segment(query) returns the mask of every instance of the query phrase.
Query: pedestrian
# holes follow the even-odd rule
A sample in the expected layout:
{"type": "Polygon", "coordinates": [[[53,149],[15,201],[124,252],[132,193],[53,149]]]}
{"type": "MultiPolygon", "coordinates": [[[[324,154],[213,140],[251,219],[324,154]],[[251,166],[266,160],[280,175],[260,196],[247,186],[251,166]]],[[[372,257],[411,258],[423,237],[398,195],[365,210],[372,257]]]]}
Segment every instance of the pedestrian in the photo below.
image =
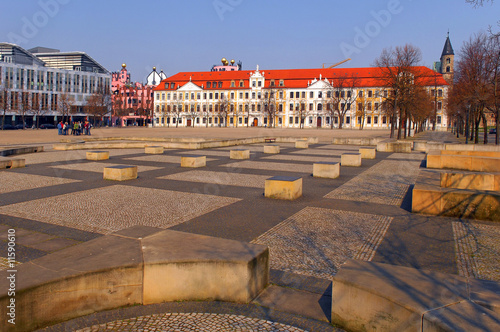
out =
{"type": "Polygon", "coordinates": [[[62,121],[61,121],[57,124],[58,134],[58,135],[62,135],[62,131],[63,127],[62,121]]]}

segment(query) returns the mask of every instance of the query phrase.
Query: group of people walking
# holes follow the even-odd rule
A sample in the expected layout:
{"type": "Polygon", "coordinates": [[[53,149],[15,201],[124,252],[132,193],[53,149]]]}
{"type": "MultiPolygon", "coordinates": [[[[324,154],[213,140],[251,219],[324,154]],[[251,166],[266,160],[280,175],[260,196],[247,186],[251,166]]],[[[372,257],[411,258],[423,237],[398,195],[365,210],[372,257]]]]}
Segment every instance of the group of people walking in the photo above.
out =
{"type": "Polygon", "coordinates": [[[91,135],[90,130],[92,126],[89,121],[82,122],[80,121],[71,122],[69,125],[68,122],[66,122],[60,121],[57,126],[59,136],[60,135],[68,135],[68,131],[69,131],[69,135],[91,135]]]}

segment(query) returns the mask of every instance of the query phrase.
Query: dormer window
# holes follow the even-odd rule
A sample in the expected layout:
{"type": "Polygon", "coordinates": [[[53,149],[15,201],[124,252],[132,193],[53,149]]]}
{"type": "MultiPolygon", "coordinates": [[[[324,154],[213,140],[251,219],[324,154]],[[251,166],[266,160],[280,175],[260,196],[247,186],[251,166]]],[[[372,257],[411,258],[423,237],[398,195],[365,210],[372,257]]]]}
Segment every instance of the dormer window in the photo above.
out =
{"type": "Polygon", "coordinates": [[[165,83],[165,89],[168,89],[169,87],[169,83],[165,83]]]}
{"type": "Polygon", "coordinates": [[[222,82],[218,82],[218,88],[222,88],[222,82]]]}
{"type": "Polygon", "coordinates": [[[174,89],[175,87],[175,83],[171,83],[171,89],[174,89]]]}
{"type": "Polygon", "coordinates": [[[284,86],[284,81],[282,80],[279,81],[279,86],[284,86]]]}
{"type": "Polygon", "coordinates": [[[239,83],[239,87],[244,87],[244,83],[243,80],[240,80],[239,83]]]}
{"type": "Polygon", "coordinates": [[[235,87],[235,81],[233,81],[235,80],[231,81],[231,85],[229,86],[234,87],[235,87]]]}
{"type": "Polygon", "coordinates": [[[270,86],[273,87],[275,86],[275,81],[273,80],[270,81],[270,86]]]}
{"type": "Polygon", "coordinates": [[[206,85],[208,90],[209,89],[211,88],[211,82],[207,82],[206,85]]]}

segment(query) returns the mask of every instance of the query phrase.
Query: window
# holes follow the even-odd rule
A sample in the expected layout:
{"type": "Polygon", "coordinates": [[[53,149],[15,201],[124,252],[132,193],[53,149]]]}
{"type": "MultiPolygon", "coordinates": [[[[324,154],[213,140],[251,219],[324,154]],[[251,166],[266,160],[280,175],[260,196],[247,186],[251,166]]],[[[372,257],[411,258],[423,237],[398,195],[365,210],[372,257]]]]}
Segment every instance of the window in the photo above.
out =
{"type": "Polygon", "coordinates": [[[446,72],[449,73],[451,71],[450,66],[447,66],[446,68],[446,72]]]}
{"type": "Polygon", "coordinates": [[[257,96],[259,100],[260,98],[261,100],[261,92],[258,92],[257,96]]]}
{"type": "Polygon", "coordinates": [[[284,81],[282,80],[279,81],[279,86],[284,86],[284,81]]]}
{"type": "Polygon", "coordinates": [[[311,91],[309,95],[309,98],[314,98],[314,92],[311,91]]]}
{"type": "Polygon", "coordinates": [[[374,107],[375,111],[378,111],[379,109],[379,103],[374,103],[374,107]]]}
{"type": "Polygon", "coordinates": [[[439,111],[440,110],[442,109],[442,103],[443,102],[439,101],[437,106],[439,107],[437,107],[439,111]]]}
{"type": "Polygon", "coordinates": [[[372,90],[368,90],[368,98],[372,98],[372,90]]]}
{"type": "MultiPolygon", "coordinates": [[[[219,94],[217,93],[215,93],[215,99],[219,99],[219,94]]],[[[221,96],[222,98],[222,93],[221,96]]]]}
{"type": "Polygon", "coordinates": [[[443,91],[444,90],[440,89],[438,91],[438,97],[442,97],[443,95],[443,91]]]}
{"type": "Polygon", "coordinates": [[[289,110],[293,111],[294,104],[292,103],[290,103],[289,106],[289,110]]]}
{"type": "Polygon", "coordinates": [[[318,93],[318,98],[322,98],[322,93],[320,90],[318,93]]]}
{"type": "Polygon", "coordinates": [[[206,85],[207,88],[211,88],[211,82],[207,82],[206,85]]]}
{"type": "Polygon", "coordinates": [[[450,64],[451,63],[451,59],[449,58],[447,58],[446,61],[447,64],[450,64]]]}
{"type": "Polygon", "coordinates": [[[351,91],[347,91],[347,98],[351,98],[351,94],[352,92],[351,91]]]}
{"type": "Polygon", "coordinates": [[[374,124],[378,124],[378,116],[374,116],[374,124]]]}
{"type": "Polygon", "coordinates": [[[197,93],[197,100],[200,100],[201,98],[201,93],[197,93]]]}
{"type": "Polygon", "coordinates": [[[367,124],[371,124],[371,116],[368,116],[367,119],[367,124]]]}
{"type": "Polygon", "coordinates": [[[309,105],[309,110],[313,111],[311,110],[313,110],[313,105],[311,102],[309,105]]]}
{"type": "Polygon", "coordinates": [[[283,91],[280,91],[279,94],[279,99],[283,99],[283,91]]]}
{"type": "Polygon", "coordinates": [[[245,92],[245,99],[249,99],[249,93],[247,92],[245,92]]]}
{"type": "Polygon", "coordinates": [[[168,89],[169,87],[169,83],[165,83],[164,87],[165,85],[165,89],[168,89]]]}
{"type": "Polygon", "coordinates": [[[252,99],[255,99],[256,95],[255,92],[252,92],[252,99]]]}
{"type": "Polygon", "coordinates": [[[258,87],[261,87],[262,85],[262,81],[258,81],[258,87]]]}
{"type": "Polygon", "coordinates": [[[380,97],[380,93],[377,89],[375,92],[375,97],[378,98],[380,97]]]}
{"type": "Polygon", "coordinates": [[[256,81],[254,81],[256,80],[252,81],[252,87],[255,87],[256,85],[256,81]]]}
{"type": "Polygon", "coordinates": [[[188,100],[189,100],[189,93],[185,93],[185,99],[188,100]]]}
{"type": "Polygon", "coordinates": [[[191,100],[194,100],[194,95],[195,97],[194,93],[191,93],[191,100]]]}
{"type": "MultiPolygon", "coordinates": [[[[301,94],[301,98],[305,98],[305,92],[304,90],[301,94]]],[[[298,98],[298,95],[297,96],[298,98]]]]}
{"type": "Polygon", "coordinates": [[[371,103],[367,103],[366,107],[367,105],[367,110],[371,111],[372,109],[372,104],[371,103]]]}
{"type": "Polygon", "coordinates": [[[346,119],[345,123],[348,124],[350,124],[350,116],[347,116],[346,119]]]}
{"type": "Polygon", "coordinates": [[[360,125],[361,123],[361,116],[358,116],[357,119],[357,124],[360,125]]]}
{"type": "Polygon", "coordinates": [[[363,96],[363,91],[359,91],[358,94],[358,95],[361,99],[363,96]]]}
{"type": "Polygon", "coordinates": [[[173,89],[175,88],[175,83],[171,83],[171,84],[170,88],[173,89]]]}
{"type": "Polygon", "coordinates": [[[235,80],[231,81],[230,87],[235,87],[235,82],[233,81],[235,80]]]}
{"type": "Polygon", "coordinates": [[[241,91],[239,94],[239,99],[243,99],[243,94],[241,91]]]}
{"type": "Polygon", "coordinates": [[[271,80],[270,82],[270,86],[273,87],[275,86],[275,80],[271,80]]]}
{"type": "Polygon", "coordinates": [[[297,115],[295,118],[295,124],[298,124],[299,122],[299,118],[297,115]]]}
{"type": "Polygon", "coordinates": [[[222,88],[222,82],[218,82],[218,88],[222,88]]]}
{"type": "Polygon", "coordinates": [[[240,80],[239,83],[239,87],[244,87],[244,83],[243,80],[240,80]]]}
{"type": "Polygon", "coordinates": [[[382,118],[382,123],[385,124],[387,123],[387,118],[388,117],[384,116],[382,118]]]}
{"type": "Polygon", "coordinates": [[[290,92],[290,98],[293,99],[294,97],[294,92],[290,92]]]}
{"type": "Polygon", "coordinates": [[[209,99],[213,99],[213,93],[209,93],[209,99]]]}
{"type": "Polygon", "coordinates": [[[309,117],[309,124],[312,124],[313,120],[313,118],[311,117],[309,117]]]}
{"type": "Polygon", "coordinates": [[[334,118],[334,123],[337,124],[338,124],[338,121],[339,119],[336,115],[334,118]]]}
{"type": "Polygon", "coordinates": [[[317,107],[317,110],[320,111],[322,110],[322,105],[320,102],[317,107]]]}
{"type": "Polygon", "coordinates": [[[440,124],[441,124],[441,116],[437,116],[437,123],[440,124]]]}
{"type": "Polygon", "coordinates": [[[234,99],[234,92],[231,92],[230,97],[230,99],[234,99]]]}

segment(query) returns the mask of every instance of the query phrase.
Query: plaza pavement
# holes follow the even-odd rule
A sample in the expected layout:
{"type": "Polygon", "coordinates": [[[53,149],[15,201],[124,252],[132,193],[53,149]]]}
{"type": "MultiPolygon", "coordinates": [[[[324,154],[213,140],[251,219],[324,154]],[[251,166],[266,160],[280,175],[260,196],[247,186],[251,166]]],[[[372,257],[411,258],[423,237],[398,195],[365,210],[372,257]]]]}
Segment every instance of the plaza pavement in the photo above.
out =
{"type": "MultiPolygon", "coordinates": [[[[340,161],[340,154],[359,150],[359,146],[330,145],[332,137],[388,137],[388,131],[350,130],[298,130],[243,128],[169,128],[109,128],[94,130],[93,137],[176,137],[233,138],[267,136],[319,137],[319,142],[306,149],[296,149],[293,143],[280,143],[281,152],[277,155],[263,154],[263,144],[242,146],[251,150],[250,160],[229,160],[229,147],[195,151],[207,155],[207,167],[198,169],[180,168],[180,157],[190,151],[169,148],[161,155],[146,155],[143,149],[111,150],[109,161],[86,161],[84,151],[53,151],[50,146],[61,138],[55,130],[33,130],[13,131],[11,135],[0,132],[0,146],[44,144],[46,152],[23,155],[27,168],[0,170],[0,248],[1,252],[0,269],[6,269],[7,229],[16,228],[16,256],[19,264],[124,228],[139,224],[262,244],[270,247],[271,285],[251,304],[211,302],[181,302],[119,309],[83,317],[45,329],[49,331],[79,330],[86,331],[115,330],[124,331],[141,329],[227,331],[242,329],[261,331],[335,331],[330,324],[331,278],[346,260],[351,258],[458,274],[470,278],[500,280],[499,227],[496,223],[410,214],[411,190],[420,169],[425,165],[423,153],[378,153],[375,160],[363,160],[362,167],[342,167],[338,179],[312,178],[312,163],[319,161],[340,161]],[[303,197],[294,201],[271,200],[263,197],[265,179],[276,175],[297,176],[303,178],[303,197]],[[139,177],[135,180],[116,183],[102,179],[102,169],[109,164],[138,165],[139,177]]],[[[418,138],[439,141],[455,142],[456,138],[448,133],[425,132],[418,138]]]]}

